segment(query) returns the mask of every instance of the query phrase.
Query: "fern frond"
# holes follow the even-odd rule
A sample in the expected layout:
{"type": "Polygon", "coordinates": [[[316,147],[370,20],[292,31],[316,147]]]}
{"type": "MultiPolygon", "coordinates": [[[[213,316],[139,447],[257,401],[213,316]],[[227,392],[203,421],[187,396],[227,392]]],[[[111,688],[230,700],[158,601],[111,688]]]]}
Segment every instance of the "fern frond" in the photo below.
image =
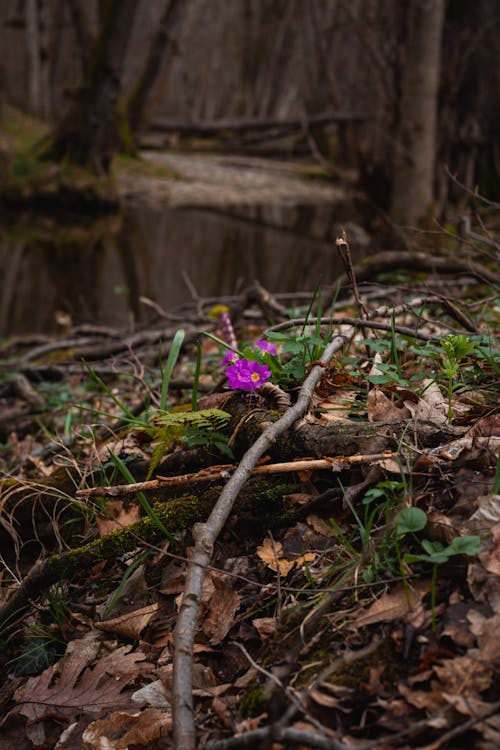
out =
{"type": "Polygon", "coordinates": [[[219,409],[212,408],[191,412],[180,412],[164,411],[156,413],[153,419],[153,424],[148,430],[155,444],[152,455],[148,475],[149,479],[159,464],[168,447],[175,441],[188,435],[192,436],[198,433],[203,436],[203,442],[210,442],[210,434],[220,432],[227,424],[232,415],[219,409]]]}

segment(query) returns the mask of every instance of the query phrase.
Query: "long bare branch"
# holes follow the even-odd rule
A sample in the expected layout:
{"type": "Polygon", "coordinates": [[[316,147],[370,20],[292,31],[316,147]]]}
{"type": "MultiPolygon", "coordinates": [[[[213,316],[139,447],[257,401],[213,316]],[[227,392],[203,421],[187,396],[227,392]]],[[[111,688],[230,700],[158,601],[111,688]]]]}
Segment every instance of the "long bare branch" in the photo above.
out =
{"type": "MultiPolygon", "coordinates": [[[[266,428],[262,434],[244,455],[238,467],[225,486],[206,523],[194,525],[193,532],[195,546],[189,566],[182,603],[175,632],[172,699],[174,743],[177,750],[195,750],[196,744],[195,728],[193,715],[192,680],[193,649],[200,601],[206,566],[211,561],[214,544],[232,510],[236,498],[263,454],[307,409],[315,389],[323,374],[323,365],[315,365],[301,387],[296,403],[286,411],[280,419],[266,428]]],[[[344,337],[336,337],[325,349],[321,362],[327,365],[344,343],[344,337]]]]}

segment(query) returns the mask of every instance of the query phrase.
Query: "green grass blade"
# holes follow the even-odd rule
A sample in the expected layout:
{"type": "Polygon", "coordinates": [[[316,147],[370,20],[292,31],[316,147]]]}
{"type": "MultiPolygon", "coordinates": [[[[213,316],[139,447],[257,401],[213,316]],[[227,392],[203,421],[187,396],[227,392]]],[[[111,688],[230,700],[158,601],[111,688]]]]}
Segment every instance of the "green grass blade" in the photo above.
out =
{"type": "Polygon", "coordinates": [[[195,367],[194,380],[192,394],[192,400],[191,405],[192,411],[196,411],[198,404],[198,394],[199,382],[201,366],[201,344],[198,340],[196,351],[196,360],[195,367]]]}
{"type": "Polygon", "coordinates": [[[135,419],[134,414],[114,395],[112,391],[97,374],[83,358],[82,362],[89,375],[93,381],[97,383],[100,387],[112,400],[130,419],[135,419]]]}
{"type": "MultiPolygon", "coordinates": [[[[165,535],[168,539],[172,541],[173,537],[158,517],[143,492],[137,492],[137,496],[146,514],[165,535]]],[[[117,455],[110,451],[110,457],[117,468],[126,480],[131,484],[135,483],[135,479],[126,465],[117,455]]]]}
{"type": "Polygon", "coordinates": [[[186,332],[182,329],[179,329],[175,334],[168,356],[164,371],[163,370],[161,395],[159,408],[164,411],[166,410],[169,385],[172,373],[179,356],[186,332]]]}

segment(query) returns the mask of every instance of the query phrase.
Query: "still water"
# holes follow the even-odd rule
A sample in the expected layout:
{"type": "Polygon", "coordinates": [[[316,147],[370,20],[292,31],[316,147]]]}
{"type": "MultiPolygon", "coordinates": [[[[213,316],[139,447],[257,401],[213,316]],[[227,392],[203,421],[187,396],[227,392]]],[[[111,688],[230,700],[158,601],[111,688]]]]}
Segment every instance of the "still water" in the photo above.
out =
{"type": "Polygon", "coordinates": [[[139,298],[148,297],[167,311],[192,300],[195,294],[203,298],[236,293],[256,279],[271,292],[310,291],[320,282],[332,282],[343,270],[335,250],[335,240],[344,225],[350,235],[354,260],[365,252],[369,239],[360,227],[350,222],[354,217],[347,207],[322,204],[172,208],[137,201],[125,206],[120,214],[93,221],[85,218],[76,221],[28,216],[0,219],[0,336],[22,333],[49,333],[60,329],[57,321],[64,312],[75,326],[84,323],[123,327],[147,322],[153,313],[139,298]]]}

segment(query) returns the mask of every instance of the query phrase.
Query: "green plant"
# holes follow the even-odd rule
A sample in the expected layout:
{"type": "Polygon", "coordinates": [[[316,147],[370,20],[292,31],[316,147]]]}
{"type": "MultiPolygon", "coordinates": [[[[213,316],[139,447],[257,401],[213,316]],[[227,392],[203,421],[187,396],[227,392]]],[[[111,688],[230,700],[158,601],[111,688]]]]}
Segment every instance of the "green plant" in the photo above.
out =
{"type": "MultiPolygon", "coordinates": [[[[147,499],[144,493],[142,491],[137,492],[137,496],[145,513],[170,541],[174,540],[173,536],[166,528],[157,515],[147,499]]],[[[135,483],[135,479],[126,465],[117,455],[110,451],[110,456],[113,462],[124,478],[131,484],[135,483]]]]}
{"type": "Polygon", "coordinates": [[[348,495],[343,488],[345,502],[352,514],[356,524],[357,531],[349,536],[344,532],[336,521],[330,519],[333,534],[338,540],[343,553],[347,559],[342,565],[348,562],[362,568],[362,578],[365,583],[370,583],[376,580],[381,574],[396,574],[399,569],[399,561],[390,522],[395,506],[401,503],[402,496],[406,488],[405,482],[388,480],[379,483],[373,488],[366,492],[362,502],[363,514],[358,513],[348,495]]]}
{"type": "Polygon", "coordinates": [[[448,413],[448,420],[451,421],[453,415],[452,408],[452,397],[454,389],[456,388],[455,379],[460,372],[460,365],[465,358],[474,348],[474,342],[470,341],[465,335],[461,335],[450,334],[447,338],[440,341],[443,352],[442,359],[442,373],[446,377],[447,383],[448,413]]]}
{"type": "MultiPolygon", "coordinates": [[[[401,559],[408,565],[419,562],[432,564],[431,596],[432,626],[434,630],[436,626],[435,615],[436,606],[437,580],[438,566],[447,562],[452,556],[461,555],[474,556],[478,554],[480,546],[480,536],[464,536],[455,538],[446,548],[440,541],[431,541],[427,539],[416,539],[423,551],[415,553],[405,553],[401,559]]],[[[417,507],[403,509],[395,516],[394,523],[395,539],[398,545],[401,538],[409,534],[414,536],[425,528],[427,524],[427,517],[425,512],[417,507]]]]}
{"type": "Polygon", "coordinates": [[[166,412],[158,411],[153,418],[152,422],[145,426],[141,425],[137,428],[146,433],[151,437],[155,444],[149,468],[148,477],[155,470],[166,450],[175,440],[182,442],[188,446],[201,445],[213,446],[233,459],[233,454],[227,443],[227,437],[222,433],[222,429],[228,424],[231,414],[218,409],[206,409],[191,412],[187,411],[177,412],[172,411],[166,412]]]}
{"type": "Polygon", "coordinates": [[[20,654],[9,661],[8,665],[12,667],[15,676],[20,677],[38,675],[57,660],[64,652],[66,645],[66,641],[63,635],[64,625],[69,616],[69,610],[67,602],[67,590],[61,586],[56,586],[47,593],[45,606],[40,612],[40,622],[28,626],[21,632],[24,639],[24,646],[20,654]]]}
{"type": "Polygon", "coordinates": [[[167,405],[168,390],[172,373],[179,356],[185,336],[185,333],[183,329],[179,329],[175,334],[170,348],[165,367],[162,373],[162,384],[159,408],[164,411],[166,409],[167,405]]]}

